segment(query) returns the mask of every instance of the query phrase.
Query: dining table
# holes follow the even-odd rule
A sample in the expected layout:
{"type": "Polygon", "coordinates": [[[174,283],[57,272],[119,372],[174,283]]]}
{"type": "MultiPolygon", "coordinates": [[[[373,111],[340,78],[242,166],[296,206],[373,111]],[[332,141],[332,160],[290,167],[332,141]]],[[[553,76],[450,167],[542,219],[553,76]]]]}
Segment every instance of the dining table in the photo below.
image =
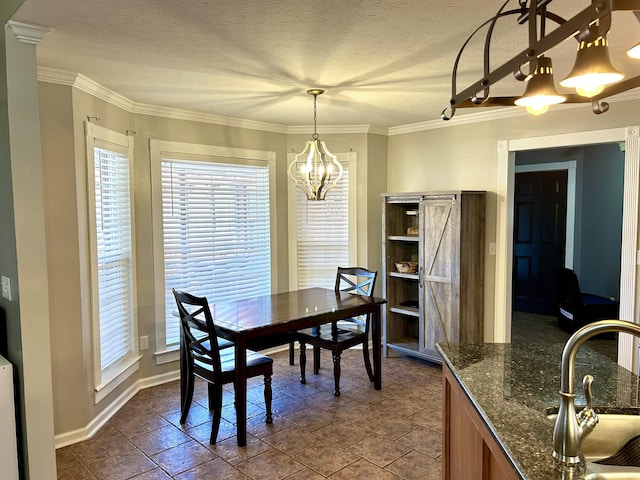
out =
{"type": "Polygon", "coordinates": [[[235,349],[235,396],[237,431],[237,446],[246,446],[247,401],[246,353],[249,346],[260,343],[264,339],[268,339],[272,345],[281,335],[283,344],[288,344],[291,332],[361,315],[370,314],[374,381],[374,388],[379,391],[382,385],[381,376],[381,307],[386,303],[385,299],[342,292],[324,288],[308,288],[303,289],[211,304],[211,309],[218,336],[232,341],[235,349]]]}

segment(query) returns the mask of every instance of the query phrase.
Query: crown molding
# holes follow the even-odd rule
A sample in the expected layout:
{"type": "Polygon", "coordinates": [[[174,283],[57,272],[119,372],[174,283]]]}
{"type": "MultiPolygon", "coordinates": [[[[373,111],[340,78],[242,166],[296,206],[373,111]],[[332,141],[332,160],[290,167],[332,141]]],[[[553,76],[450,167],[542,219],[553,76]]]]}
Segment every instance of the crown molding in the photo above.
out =
{"type": "Polygon", "coordinates": [[[47,27],[10,20],[6,23],[13,32],[17,39],[23,43],[29,44],[38,45],[50,31],[51,29],[47,27]]]}
{"type": "MultiPolygon", "coordinates": [[[[455,116],[448,121],[444,121],[440,119],[417,123],[398,126],[389,128],[389,136],[419,132],[424,131],[458,126],[511,118],[531,116],[523,109],[515,106],[502,108],[494,107],[488,107],[484,108],[470,109],[473,113],[455,116]]],[[[614,104],[619,102],[640,99],[640,89],[628,91],[603,99],[606,103],[614,104]]],[[[570,104],[561,104],[553,106],[553,110],[569,110],[582,108],[591,113],[588,103],[574,103],[570,104]]]]}
{"type": "Polygon", "coordinates": [[[276,133],[287,134],[287,127],[283,125],[255,121],[204,113],[154,105],[135,103],[131,113],[156,116],[181,120],[193,121],[224,126],[255,130],[276,133]]]}
{"type": "MultiPolygon", "coordinates": [[[[103,100],[108,103],[132,113],[232,127],[292,135],[309,135],[313,126],[291,126],[261,122],[154,105],[137,103],[109,89],[81,74],[40,66],[38,66],[38,81],[71,86],[103,100]]],[[[321,134],[371,134],[387,136],[407,134],[503,119],[530,116],[524,109],[517,107],[491,108],[473,109],[471,113],[454,116],[450,121],[435,120],[391,127],[385,127],[373,125],[324,125],[319,129],[321,134]]],[[[610,97],[604,100],[611,104],[624,101],[640,99],[640,89],[635,89],[610,97]]],[[[564,104],[554,106],[554,110],[566,110],[580,108],[586,108],[588,104],[564,104]]],[[[8,22],[16,24],[20,22],[8,22]]]]}
{"type": "MultiPolygon", "coordinates": [[[[66,71],[47,67],[38,66],[38,80],[44,82],[71,86],[103,100],[130,113],[197,122],[283,134],[309,134],[312,126],[289,126],[210,114],[149,104],[137,103],[109,89],[81,74],[66,71]]],[[[356,125],[332,126],[322,126],[323,134],[367,134],[388,135],[389,128],[369,125],[356,125]]]]}

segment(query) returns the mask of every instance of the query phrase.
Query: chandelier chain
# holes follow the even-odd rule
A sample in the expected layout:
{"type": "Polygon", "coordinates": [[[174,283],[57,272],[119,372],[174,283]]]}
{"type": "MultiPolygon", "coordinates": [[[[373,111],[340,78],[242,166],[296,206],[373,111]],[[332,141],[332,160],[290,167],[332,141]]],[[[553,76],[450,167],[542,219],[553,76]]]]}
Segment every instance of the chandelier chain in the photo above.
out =
{"type": "Polygon", "coordinates": [[[314,132],[312,136],[312,139],[317,140],[319,137],[317,133],[317,94],[314,94],[314,111],[313,124],[313,128],[314,132]]]}

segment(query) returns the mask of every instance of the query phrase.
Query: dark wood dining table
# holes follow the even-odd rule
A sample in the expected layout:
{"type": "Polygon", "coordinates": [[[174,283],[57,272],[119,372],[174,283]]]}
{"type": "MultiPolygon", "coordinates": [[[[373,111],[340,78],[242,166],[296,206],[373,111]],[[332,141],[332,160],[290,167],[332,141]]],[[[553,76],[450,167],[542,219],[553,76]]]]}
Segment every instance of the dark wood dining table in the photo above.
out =
{"type": "Polygon", "coordinates": [[[381,306],[387,301],[380,298],[357,295],[321,288],[311,288],[213,304],[211,308],[218,335],[234,342],[236,365],[235,397],[237,424],[237,446],[246,446],[246,416],[247,398],[246,355],[247,345],[258,343],[264,338],[275,338],[279,335],[283,335],[284,343],[288,343],[287,335],[298,330],[364,314],[371,314],[372,350],[374,378],[374,389],[381,390],[381,306]]]}

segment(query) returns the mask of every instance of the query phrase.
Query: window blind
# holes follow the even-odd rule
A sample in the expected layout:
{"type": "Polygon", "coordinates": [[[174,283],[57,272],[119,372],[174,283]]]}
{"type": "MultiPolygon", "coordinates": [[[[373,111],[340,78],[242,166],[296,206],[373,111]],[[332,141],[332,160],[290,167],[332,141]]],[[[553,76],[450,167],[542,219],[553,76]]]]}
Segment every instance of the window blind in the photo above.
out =
{"type": "Polygon", "coordinates": [[[300,189],[296,189],[297,244],[298,288],[321,287],[334,289],[337,266],[349,266],[349,169],[345,166],[343,176],[334,189],[330,191],[324,201],[309,201],[300,189]]]}
{"type": "Polygon", "coordinates": [[[132,241],[129,166],[129,160],[126,154],[95,146],[94,151],[94,173],[98,294],[99,327],[100,333],[100,367],[103,372],[129,355],[133,350],[133,336],[132,241]]]}
{"type": "Polygon", "coordinates": [[[271,282],[269,184],[269,171],[266,165],[246,165],[191,161],[163,158],[161,164],[165,294],[165,317],[166,347],[176,346],[179,341],[179,323],[173,313],[176,308],[171,288],[206,297],[210,304],[271,293],[271,282]]]}

